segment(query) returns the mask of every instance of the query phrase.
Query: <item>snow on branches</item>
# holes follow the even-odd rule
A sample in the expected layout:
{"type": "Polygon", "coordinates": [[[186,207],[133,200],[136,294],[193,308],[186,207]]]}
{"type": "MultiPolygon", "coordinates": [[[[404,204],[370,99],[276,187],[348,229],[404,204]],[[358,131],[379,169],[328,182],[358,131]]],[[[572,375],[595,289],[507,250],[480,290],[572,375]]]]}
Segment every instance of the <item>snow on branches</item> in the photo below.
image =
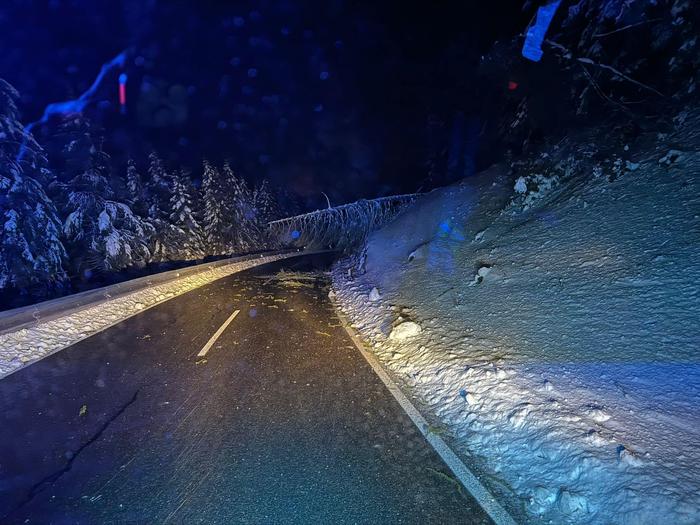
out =
{"type": "Polygon", "coordinates": [[[172,180],[170,202],[170,220],[175,238],[170,246],[177,249],[175,255],[178,260],[190,260],[200,258],[207,254],[203,241],[203,231],[195,215],[193,198],[194,190],[188,173],[182,169],[173,175],[172,180]]]}
{"type": "Polygon", "coordinates": [[[149,154],[143,173],[133,159],[129,159],[125,168],[116,170],[92,124],[80,115],[71,115],[42,132],[45,150],[19,122],[16,89],[0,79],[0,293],[4,298],[24,292],[38,298],[50,294],[55,285],[64,283],[67,279],[88,280],[95,274],[168,261],[196,260],[212,255],[226,255],[264,250],[271,247],[267,223],[276,217],[277,204],[265,182],[253,188],[226,163],[220,169],[205,160],[202,173],[192,175],[185,169],[171,170],[155,152],[149,154]]]}
{"type": "Polygon", "coordinates": [[[0,244],[0,290],[65,280],[66,272],[73,279],[88,279],[94,274],[167,261],[195,260],[205,257],[259,251],[289,244],[319,246],[344,249],[360,245],[370,232],[395,216],[404,205],[415,199],[415,194],[368,200],[279,220],[279,206],[266,181],[252,188],[226,161],[220,168],[204,159],[200,185],[195,184],[200,178],[182,169],[172,171],[156,153],[150,153],[143,173],[134,160],[129,159],[124,169],[116,170],[89,122],[80,116],[72,116],[61,122],[46,138],[48,155],[18,122],[15,90],[5,83],[0,83],[0,195],[2,206],[2,240],[0,244]],[[25,144],[27,151],[21,162],[17,160],[17,144],[25,144]],[[56,166],[55,172],[48,171],[49,164],[56,166]]]}
{"type": "Polygon", "coordinates": [[[151,225],[132,211],[128,204],[114,200],[114,192],[109,180],[109,156],[98,147],[93,144],[90,149],[91,153],[86,163],[69,179],[62,182],[58,193],[59,209],[65,217],[63,227],[64,239],[68,245],[73,270],[83,275],[89,275],[95,271],[114,271],[133,266],[143,266],[150,260],[150,253],[147,240],[154,230],[151,225]]]}
{"type": "Polygon", "coordinates": [[[270,222],[269,227],[273,237],[283,244],[319,248],[329,248],[339,250],[347,250],[363,245],[369,233],[391,220],[408,204],[414,201],[421,194],[409,194],[384,197],[371,200],[361,200],[356,202],[270,222]]]}
{"type": "Polygon", "coordinates": [[[60,224],[54,205],[47,195],[43,186],[51,177],[44,152],[31,135],[24,130],[19,120],[16,101],[19,96],[12,86],[0,78],[0,289],[13,288],[21,293],[29,293],[30,289],[49,289],[65,280],[63,265],[66,254],[60,239],[60,224]],[[19,147],[24,143],[27,153],[22,160],[18,160],[19,147]]]}
{"type": "Polygon", "coordinates": [[[205,160],[202,185],[202,198],[203,206],[202,221],[205,238],[209,253],[218,254],[238,253],[256,251],[271,247],[267,236],[266,223],[274,217],[276,205],[265,181],[252,191],[244,179],[236,175],[227,161],[220,170],[205,160]]]}

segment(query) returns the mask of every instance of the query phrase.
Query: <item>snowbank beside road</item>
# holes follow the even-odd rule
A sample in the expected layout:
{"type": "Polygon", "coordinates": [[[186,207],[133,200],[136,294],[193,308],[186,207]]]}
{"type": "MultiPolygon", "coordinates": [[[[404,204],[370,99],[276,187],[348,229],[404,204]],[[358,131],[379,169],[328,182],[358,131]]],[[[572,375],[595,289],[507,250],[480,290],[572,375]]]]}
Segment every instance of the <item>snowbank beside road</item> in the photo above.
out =
{"type": "Polygon", "coordinates": [[[298,255],[300,253],[288,253],[255,258],[234,262],[136,291],[127,295],[71,312],[51,320],[40,322],[33,326],[0,335],[0,378],[47,355],[71,345],[111,326],[146,309],[219,279],[255,266],[298,255]]]}
{"type": "Polygon", "coordinates": [[[590,142],[556,148],[526,167],[540,171],[495,168],[470,181],[432,193],[370,238],[365,256],[341,262],[334,270],[334,292],[348,317],[371,344],[380,360],[449,435],[457,448],[484,471],[484,481],[509,501],[512,513],[532,522],[577,523],[698,523],[700,519],[700,221],[700,157],[697,137],[682,132],[637,144],[603,156],[590,142]]]}

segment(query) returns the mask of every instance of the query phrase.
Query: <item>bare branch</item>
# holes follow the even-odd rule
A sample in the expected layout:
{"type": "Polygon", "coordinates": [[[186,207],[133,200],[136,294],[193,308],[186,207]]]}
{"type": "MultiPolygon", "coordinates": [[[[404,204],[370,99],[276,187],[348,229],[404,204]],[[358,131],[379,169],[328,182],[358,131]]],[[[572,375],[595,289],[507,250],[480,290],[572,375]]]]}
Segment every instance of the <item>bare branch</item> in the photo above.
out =
{"type": "Polygon", "coordinates": [[[593,78],[589,71],[581,63],[580,66],[591,85],[598,96],[605,101],[609,102],[617,106],[626,112],[630,111],[625,105],[620,102],[613,99],[604,93],[600,87],[597,83],[593,78]]]}
{"type": "Polygon", "coordinates": [[[605,33],[600,33],[592,35],[592,37],[597,38],[604,37],[624,31],[632,28],[651,23],[663,20],[661,17],[647,20],[625,26],[605,33]]]}
{"type": "Polygon", "coordinates": [[[571,51],[564,46],[556,42],[549,40],[545,40],[545,42],[554,48],[559,50],[564,54],[564,58],[574,60],[584,64],[590,65],[610,71],[614,74],[644,89],[654,93],[659,96],[664,97],[666,96],[654,88],[648,85],[636,80],[613,67],[609,65],[596,62],[589,58],[581,57],[575,57],[571,51]]]}
{"type": "Polygon", "coordinates": [[[321,192],[326,199],[328,207],[328,209],[330,209],[332,208],[329,197],[327,195],[325,192],[321,192]]]}
{"type": "Polygon", "coordinates": [[[654,93],[662,97],[666,96],[654,88],[636,80],[623,73],[617,69],[611,66],[601,63],[597,63],[590,59],[586,58],[577,58],[577,60],[582,63],[592,65],[601,68],[606,69],[612,72],[616,75],[638,86],[654,93]]]}

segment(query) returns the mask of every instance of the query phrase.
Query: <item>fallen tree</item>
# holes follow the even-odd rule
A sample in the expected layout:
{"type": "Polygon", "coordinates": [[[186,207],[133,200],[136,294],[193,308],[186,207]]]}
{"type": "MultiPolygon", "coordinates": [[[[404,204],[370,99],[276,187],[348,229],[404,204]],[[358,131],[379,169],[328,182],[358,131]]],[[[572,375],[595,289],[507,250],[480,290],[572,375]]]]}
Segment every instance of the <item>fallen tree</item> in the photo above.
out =
{"type": "Polygon", "coordinates": [[[412,202],[422,194],[407,194],[384,197],[370,200],[361,200],[351,203],[307,213],[274,221],[268,223],[272,238],[284,245],[300,246],[316,248],[329,248],[339,250],[348,250],[363,245],[369,233],[391,220],[407,205],[412,202]]]}

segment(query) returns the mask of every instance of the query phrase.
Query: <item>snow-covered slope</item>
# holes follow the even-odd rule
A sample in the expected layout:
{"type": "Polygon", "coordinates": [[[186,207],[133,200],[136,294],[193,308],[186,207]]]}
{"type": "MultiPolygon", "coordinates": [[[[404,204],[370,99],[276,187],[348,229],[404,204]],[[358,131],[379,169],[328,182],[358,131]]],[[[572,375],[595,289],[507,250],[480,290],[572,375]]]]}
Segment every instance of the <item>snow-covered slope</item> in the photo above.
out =
{"type": "Polygon", "coordinates": [[[590,142],[563,144],[529,163],[494,168],[469,181],[431,193],[370,238],[365,256],[344,260],[334,268],[334,291],[343,308],[386,366],[452,439],[456,448],[482,469],[484,481],[505,498],[513,513],[530,522],[575,523],[700,523],[700,220],[700,155],[696,135],[697,121],[685,116],[675,133],[644,138],[604,155],[590,142]]]}

